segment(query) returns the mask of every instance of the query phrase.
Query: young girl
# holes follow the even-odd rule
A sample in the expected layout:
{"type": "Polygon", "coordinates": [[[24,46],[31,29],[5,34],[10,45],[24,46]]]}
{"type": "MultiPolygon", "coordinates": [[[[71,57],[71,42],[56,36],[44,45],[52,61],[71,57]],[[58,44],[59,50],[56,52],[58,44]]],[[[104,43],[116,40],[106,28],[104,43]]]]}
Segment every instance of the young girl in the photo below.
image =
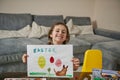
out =
{"type": "MultiPolygon", "coordinates": [[[[70,37],[69,34],[68,28],[64,23],[58,22],[59,23],[55,23],[51,28],[49,31],[48,36],[48,44],[51,45],[63,45],[69,42],[70,37]]],[[[74,58],[72,59],[74,70],[77,70],[79,66],[80,62],[78,58],[74,58]]],[[[24,54],[22,57],[23,63],[26,63],[27,61],[27,54],[24,54]]]]}

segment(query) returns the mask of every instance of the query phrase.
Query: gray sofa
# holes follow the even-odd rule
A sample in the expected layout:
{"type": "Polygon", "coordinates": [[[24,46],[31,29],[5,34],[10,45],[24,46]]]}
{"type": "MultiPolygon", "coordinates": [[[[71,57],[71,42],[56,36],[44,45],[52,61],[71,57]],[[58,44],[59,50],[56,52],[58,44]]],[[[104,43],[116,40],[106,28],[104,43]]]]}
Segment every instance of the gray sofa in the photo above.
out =
{"type": "Polygon", "coordinates": [[[100,42],[93,45],[91,49],[98,49],[102,50],[103,54],[103,68],[105,69],[120,70],[120,58],[119,60],[120,56],[120,32],[110,30],[102,29],[96,29],[95,33],[96,31],[96,34],[104,36],[114,38],[112,39],[116,39],[115,40],[104,42],[100,42]]]}
{"type": "MultiPolygon", "coordinates": [[[[28,38],[28,36],[22,37],[16,37],[0,38],[0,73],[13,72],[27,72],[27,68],[26,64],[23,64],[21,59],[24,52],[26,52],[26,46],[29,44],[43,45],[47,43],[47,36],[45,35],[39,38],[28,38]]],[[[109,54],[109,52],[111,52],[111,49],[112,47],[116,49],[114,49],[112,50],[112,52],[119,55],[120,53],[119,49],[118,49],[120,46],[120,40],[119,42],[120,36],[120,32],[116,32],[103,29],[96,28],[95,30],[94,28],[94,34],[90,34],[78,35],[75,37],[70,37],[70,42],[67,44],[72,44],[73,46],[73,50],[74,56],[79,58],[81,62],[81,66],[82,65],[84,56],[84,52],[88,49],[101,49],[103,52],[103,54],[109,54]],[[112,45],[110,45],[107,44],[111,43],[110,42],[114,44],[112,45]],[[113,45],[116,45],[117,43],[117,46],[115,47],[113,45]],[[101,45],[103,46],[105,47],[101,47],[101,45]],[[109,47],[111,47],[111,48],[110,48],[106,48],[109,47]],[[108,45],[106,46],[104,45],[108,45]]],[[[81,26],[82,25],[91,25],[91,22],[90,17],[83,17],[67,16],[64,20],[63,15],[41,15],[23,14],[14,14],[4,13],[0,13],[0,30],[16,31],[21,29],[28,25],[32,26],[32,22],[34,21],[35,22],[39,25],[42,25],[48,27],[52,25],[53,23],[58,22],[62,22],[66,23],[71,19],[73,20],[73,24],[81,26]]],[[[107,67],[109,63],[110,59],[107,59],[109,61],[107,61],[108,63],[104,63],[105,59],[106,61],[106,58],[104,58],[104,62],[103,60],[104,65],[103,68],[107,68],[106,65],[107,67]]],[[[119,60],[117,64],[119,65],[120,68],[120,62],[119,60]]],[[[108,68],[110,69],[113,69],[113,67],[108,68]]],[[[117,56],[118,58],[120,57],[118,56],[117,56]]]]}

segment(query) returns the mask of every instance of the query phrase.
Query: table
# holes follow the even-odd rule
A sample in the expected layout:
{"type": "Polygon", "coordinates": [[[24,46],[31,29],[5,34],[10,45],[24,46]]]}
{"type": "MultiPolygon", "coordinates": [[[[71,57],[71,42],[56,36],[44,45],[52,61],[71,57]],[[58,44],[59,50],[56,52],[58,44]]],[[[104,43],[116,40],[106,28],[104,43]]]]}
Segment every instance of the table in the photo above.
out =
{"type": "MultiPolygon", "coordinates": [[[[28,80],[27,77],[28,79],[27,74],[28,73],[18,72],[7,72],[9,73],[4,73],[0,74],[0,80],[4,80],[6,78],[10,78],[6,80],[10,80],[9,79],[11,80],[13,78],[22,78],[20,79],[25,78],[22,80],[25,80],[26,77],[26,80],[28,80]]],[[[69,79],[60,79],[63,80],[79,80],[79,78],[80,72],[74,72],[74,77],[69,79]]],[[[46,80],[50,80],[52,79],[48,79],[46,80]]],[[[54,80],[53,78],[52,80],[54,80]]]]}

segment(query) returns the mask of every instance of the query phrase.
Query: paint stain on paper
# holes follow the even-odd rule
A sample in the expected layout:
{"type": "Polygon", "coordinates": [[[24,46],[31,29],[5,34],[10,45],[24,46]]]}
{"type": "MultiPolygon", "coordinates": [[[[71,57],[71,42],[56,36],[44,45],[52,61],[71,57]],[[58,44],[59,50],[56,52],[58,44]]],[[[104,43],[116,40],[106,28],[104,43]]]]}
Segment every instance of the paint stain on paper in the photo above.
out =
{"type": "Polygon", "coordinates": [[[46,64],[46,60],[44,56],[39,56],[38,60],[38,64],[40,68],[44,68],[46,64]]]}
{"type": "Polygon", "coordinates": [[[57,59],[55,63],[56,66],[59,67],[62,65],[62,61],[59,59],[57,59]]]}
{"type": "Polygon", "coordinates": [[[53,63],[54,63],[54,57],[52,55],[50,58],[50,62],[53,63]]]}

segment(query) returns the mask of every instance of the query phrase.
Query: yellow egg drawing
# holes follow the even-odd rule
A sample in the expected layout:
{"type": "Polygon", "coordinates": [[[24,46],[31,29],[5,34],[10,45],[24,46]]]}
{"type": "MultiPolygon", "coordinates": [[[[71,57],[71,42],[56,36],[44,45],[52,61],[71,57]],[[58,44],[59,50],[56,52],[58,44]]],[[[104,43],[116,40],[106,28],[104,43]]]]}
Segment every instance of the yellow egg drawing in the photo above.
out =
{"type": "Polygon", "coordinates": [[[46,64],[46,61],[44,56],[39,56],[38,60],[38,64],[40,68],[44,68],[46,64]]]}

